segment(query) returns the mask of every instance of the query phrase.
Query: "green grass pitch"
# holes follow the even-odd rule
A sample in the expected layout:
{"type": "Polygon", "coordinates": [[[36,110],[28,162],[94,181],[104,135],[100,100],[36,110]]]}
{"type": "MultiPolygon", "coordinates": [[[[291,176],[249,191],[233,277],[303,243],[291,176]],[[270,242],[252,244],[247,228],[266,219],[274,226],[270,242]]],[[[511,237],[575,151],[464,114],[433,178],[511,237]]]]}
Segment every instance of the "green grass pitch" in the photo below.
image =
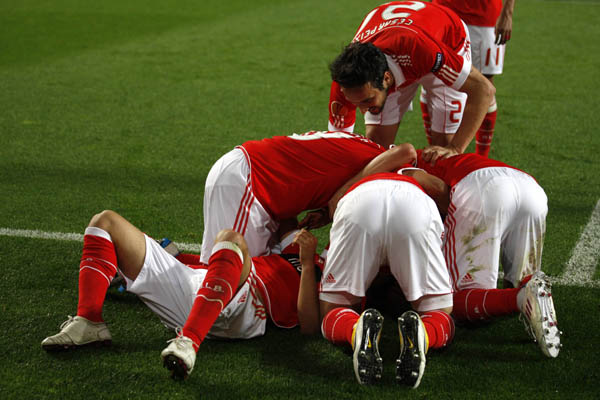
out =
{"type": "MultiPolygon", "coordinates": [[[[102,2],[6,0],[0,2],[0,228],[82,233],[92,215],[104,209],[114,209],[150,235],[191,243],[201,242],[203,186],[209,168],[223,153],[246,140],[326,128],[329,81],[327,66],[353,34],[363,16],[380,2],[351,0],[342,2],[305,0],[212,1],[106,0],[102,2]]],[[[202,345],[193,374],[186,382],[171,381],[158,356],[172,336],[136,297],[110,290],[103,313],[113,334],[113,347],[52,355],[41,350],[40,341],[76,310],[80,243],[0,236],[0,351],[0,399],[155,398],[327,398],[331,399],[452,398],[531,399],[598,398],[600,331],[600,288],[555,285],[554,296],[564,347],[558,359],[548,361],[528,338],[517,318],[506,318],[476,329],[458,327],[454,343],[443,352],[429,354],[426,372],[418,391],[397,387],[392,376],[398,346],[392,318],[387,317],[382,342],[384,377],[378,386],[360,387],[354,379],[350,354],[318,337],[302,337],[298,330],[285,331],[269,326],[266,336],[250,341],[207,341],[202,345]]],[[[600,90],[600,4],[596,1],[552,1],[530,0],[516,3],[513,36],[507,50],[505,73],[496,79],[499,114],[491,156],[531,172],[546,190],[550,201],[543,267],[550,276],[560,276],[600,197],[600,110],[597,103],[600,90]]],[[[406,115],[396,141],[411,141],[417,148],[426,145],[419,111],[406,115]]],[[[320,230],[320,243],[325,244],[327,231],[320,230]]]]}

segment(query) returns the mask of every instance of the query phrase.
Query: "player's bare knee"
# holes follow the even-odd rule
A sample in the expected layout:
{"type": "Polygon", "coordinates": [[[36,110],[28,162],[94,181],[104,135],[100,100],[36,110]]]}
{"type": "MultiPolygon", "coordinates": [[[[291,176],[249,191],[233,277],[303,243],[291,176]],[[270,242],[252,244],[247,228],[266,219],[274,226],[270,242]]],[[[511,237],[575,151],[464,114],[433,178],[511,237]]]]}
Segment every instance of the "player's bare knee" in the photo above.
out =
{"type": "Polygon", "coordinates": [[[215,240],[215,244],[221,242],[226,242],[224,241],[230,242],[235,244],[239,247],[242,252],[245,259],[249,257],[249,252],[248,247],[243,235],[233,230],[229,229],[222,229],[216,236],[215,240]]]}
{"type": "Polygon", "coordinates": [[[91,218],[89,225],[87,226],[92,227],[96,227],[104,230],[108,232],[113,224],[115,220],[118,215],[117,213],[111,210],[105,210],[95,215],[91,218]]]}

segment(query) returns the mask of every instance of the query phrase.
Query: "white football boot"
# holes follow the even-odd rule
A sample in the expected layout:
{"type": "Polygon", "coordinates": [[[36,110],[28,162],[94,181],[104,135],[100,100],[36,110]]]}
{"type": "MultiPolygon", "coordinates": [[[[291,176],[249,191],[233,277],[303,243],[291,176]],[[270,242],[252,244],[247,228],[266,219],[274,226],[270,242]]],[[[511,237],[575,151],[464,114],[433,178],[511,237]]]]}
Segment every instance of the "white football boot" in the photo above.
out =
{"type": "Polygon", "coordinates": [[[185,379],[190,375],[194,367],[196,356],[196,352],[193,346],[194,342],[190,338],[183,336],[179,330],[177,332],[178,336],[175,338],[168,341],[169,345],[161,352],[161,359],[162,357],[164,367],[171,371],[172,378],[185,379]]]}
{"type": "Polygon", "coordinates": [[[398,318],[398,325],[400,345],[400,355],[396,362],[396,378],[397,382],[411,387],[415,389],[419,386],[425,370],[426,360],[425,356],[427,349],[427,336],[424,325],[419,315],[413,311],[407,311],[398,318]]]}
{"type": "Polygon", "coordinates": [[[560,340],[562,333],[558,329],[556,316],[551,291],[551,284],[546,275],[541,271],[537,271],[531,278],[518,294],[518,302],[521,313],[520,318],[524,323],[526,330],[530,335],[538,344],[544,354],[548,357],[554,358],[558,356],[561,347],[560,340]]]}
{"type": "Polygon", "coordinates": [[[356,378],[360,384],[370,384],[374,383],[381,378],[383,366],[383,362],[378,349],[378,344],[380,339],[383,323],[383,316],[375,309],[367,309],[362,313],[357,322],[353,334],[354,349],[353,356],[353,364],[356,378]]]}
{"type": "Polygon", "coordinates": [[[107,326],[104,322],[95,323],[81,316],[70,317],[60,327],[60,332],[43,340],[41,344],[43,349],[47,351],[56,351],[67,350],[87,345],[110,345],[112,342],[112,338],[107,326]]]}

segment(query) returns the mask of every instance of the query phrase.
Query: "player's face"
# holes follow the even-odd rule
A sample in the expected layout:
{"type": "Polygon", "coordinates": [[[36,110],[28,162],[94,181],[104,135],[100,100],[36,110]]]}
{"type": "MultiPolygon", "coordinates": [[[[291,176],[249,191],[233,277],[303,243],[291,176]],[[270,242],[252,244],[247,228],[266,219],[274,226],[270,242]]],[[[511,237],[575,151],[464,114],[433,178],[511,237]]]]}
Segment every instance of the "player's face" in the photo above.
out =
{"type": "Polygon", "coordinates": [[[384,89],[379,89],[375,87],[369,82],[362,86],[354,88],[341,88],[342,92],[348,101],[349,101],[359,108],[363,114],[368,111],[373,114],[377,115],[383,110],[387,96],[387,91],[391,84],[390,79],[391,75],[387,71],[383,83],[384,89]]]}

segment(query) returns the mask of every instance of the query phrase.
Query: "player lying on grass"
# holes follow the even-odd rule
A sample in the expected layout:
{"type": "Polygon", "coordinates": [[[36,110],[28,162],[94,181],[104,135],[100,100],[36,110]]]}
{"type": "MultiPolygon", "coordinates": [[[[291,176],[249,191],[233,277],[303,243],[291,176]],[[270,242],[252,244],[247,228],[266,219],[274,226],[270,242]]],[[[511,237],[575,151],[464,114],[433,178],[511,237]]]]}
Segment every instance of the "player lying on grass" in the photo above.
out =
{"type": "Polygon", "coordinates": [[[356,378],[360,384],[372,384],[381,377],[383,363],[377,346],[382,329],[383,317],[377,309],[367,309],[359,315],[360,307],[367,290],[377,275],[381,265],[387,265],[415,311],[407,311],[398,320],[400,340],[400,354],[397,360],[396,377],[399,382],[414,388],[418,387],[424,374],[427,348],[442,348],[452,341],[454,326],[449,314],[452,310],[452,298],[448,273],[441,249],[443,224],[436,204],[424,191],[442,200],[448,188],[442,181],[420,170],[402,171],[410,176],[394,173],[384,173],[372,175],[357,182],[343,195],[336,208],[330,233],[330,245],[321,281],[320,298],[320,314],[323,318],[321,327],[323,336],[334,344],[349,344],[354,348],[353,361],[356,378]]]}
{"type": "Polygon", "coordinates": [[[193,370],[198,347],[207,336],[226,338],[250,338],[264,334],[268,315],[277,326],[289,328],[300,324],[302,329],[313,331],[318,328],[317,277],[315,259],[316,238],[306,230],[296,231],[281,244],[286,247],[281,255],[274,254],[250,259],[247,245],[242,235],[231,230],[223,230],[217,234],[207,266],[188,266],[171,255],[156,242],[115,212],[103,211],[92,218],[85,232],[79,275],[79,296],[76,317],[71,317],[62,325],[59,333],[42,340],[42,348],[48,351],[67,350],[90,344],[111,344],[112,337],[101,315],[107,288],[117,271],[125,278],[127,290],[137,295],[168,327],[176,330],[177,336],[161,353],[164,364],[175,377],[187,377],[193,370]],[[301,274],[296,268],[301,263],[301,274]]]}
{"type": "Polygon", "coordinates": [[[541,270],[542,252],[546,225],[547,199],[545,192],[533,177],[509,165],[475,154],[465,154],[438,160],[434,166],[424,161],[419,150],[417,166],[442,179],[450,188],[450,203],[445,221],[444,254],[449,271],[454,294],[454,318],[460,321],[479,321],[498,316],[520,313],[528,331],[547,357],[557,357],[560,349],[560,338],[549,280],[541,270]],[[500,259],[504,273],[504,289],[496,289],[500,259]]]}
{"type": "Polygon", "coordinates": [[[251,257],[269,254],[269,243],[281,220],[295,217],[304,211],[324,208],[337,189],[362,170],[365,175],[394,170],[417,157],[412,144],[403,144],[387,151],[363,136],[344,132],[309,132],[301,135],[281,136],[246,142],[222,156],[212,167],[206,179],[203,208],[204,222],[203,244],[201,252],[201,262],[206,263],[211,253],[211,247],[218,232],[223,229],[232,229],[242,234],[248,244],[249,252],[251,257]]]}

